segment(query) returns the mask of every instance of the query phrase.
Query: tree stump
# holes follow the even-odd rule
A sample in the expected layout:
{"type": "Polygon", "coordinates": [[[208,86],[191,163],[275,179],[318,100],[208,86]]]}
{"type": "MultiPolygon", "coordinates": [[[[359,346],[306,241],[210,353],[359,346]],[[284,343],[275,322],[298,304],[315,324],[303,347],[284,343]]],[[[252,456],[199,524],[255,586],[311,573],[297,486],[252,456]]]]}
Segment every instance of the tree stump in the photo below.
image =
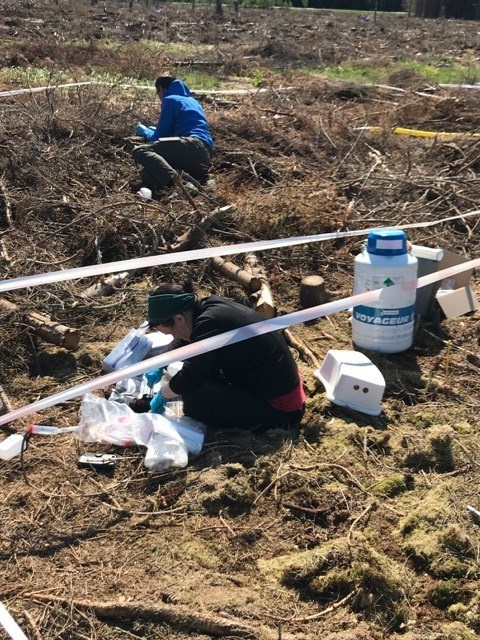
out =
{"type": "Polygon", "coordinates": [[[300,289],[300,304],[302,308],[308,308],[323,304],[328,301],[328,295],[325,289],[324,280],[321,276],[315,275],[312,275],[302,278],[300,289]]]}

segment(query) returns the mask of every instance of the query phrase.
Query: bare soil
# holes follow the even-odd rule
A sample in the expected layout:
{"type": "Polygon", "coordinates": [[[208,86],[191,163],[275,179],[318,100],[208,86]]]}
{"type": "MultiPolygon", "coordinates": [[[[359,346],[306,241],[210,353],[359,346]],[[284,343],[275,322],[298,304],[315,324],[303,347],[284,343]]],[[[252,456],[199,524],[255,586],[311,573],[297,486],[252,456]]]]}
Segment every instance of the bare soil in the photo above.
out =
{"type": "MultiPolygon", "coordinates": [[[[329,404],[309,365],[298,356],[308,395],[306,415],[297,431],[273,430],[260,436],[231,429],[208,433],[204,450],[183,470],[157,474],[144,470],[141,450],[95,446],[88,449],[116,452],[121,458],[112,477],[76,467],[77,455],[87,449],[70,436],[33,439],[22,461],[0,462],[0,597],[31,639],[238,638],[468,640],[480,634],[479,529],[466,510],[467,503],[479,508],[480,444],[477,425],[480,357],[477,313],[440,323],[419,322],[413,349],[398,355],[369,354],[388,382],[380,416],[373,418],[329,404]]],[[[381,16],[375,26],[352,14],[242,9],[237,20],[230,8],[221,22],[212,17],[213,8],[167,5],[148,7],[107,2],[96,3],[1,2],[4,19],[0,29],[0,67],[4,70],[50,69],[54,85],[61,71],[82,79],[87,73],[118,73],[152,82],[160,71],[210,73],[228,87],[250,87],[254,76],[267,91],[244,96],[207,96],[201,99],[215,138],[214,191],[202,190],[194,202],[203,215],[225,203],[237,209],[208,231],[206,241],[213,245],[375,226],[433,221],[475,209],[480,201],[478,141],[473,138],[424,139],[390,135],[392,125],[439,131],[476,132],[480,125],[477,92],[429,85],[412,73],[390,79],[403,93],[383,87],[333,83],[311,75],[313,69],[361,57],[382,60],[425,54],[479,58],[478,22],[406,20],[406,16],[381,16]],[[364,124],[381,127],[376,135],[354,130],[364,124]],[[169,43],[153,51],[147,41],[169,43]]],[[[143,206],[134,196],[138,172],[131,159],[132,134],[139,119],[155,123],[158,108],[151,91],[94,86],[3,98],[0,103],[0,267],[5,278],[166,252],[197,217],[181,192],[143,206]]],[[[129,330],[144,320],[146,295],[158,282],[192,276],[201,294],[216,293],[245,301],[247,296],[236,284],[222,279],[207,261],[137,272],[108,297],[84,298],[91,281],[72,281],[4,294],[20,311],[1,315],[0,383],[16,408],[99,375],[102,359],[129,330]],[[81,345],[73,353],[46,343],[27,332],[23,314],[34,309],[82,332],[81,345]]],[[[299,309],[298,290],[303,275],[321,273],[332,300],[352,293],[353,261],[363,242],[358,238],[266,252],[262,255],[280,314],[299,309]]],[[[469,258],[480,257],[476,217],[407,232],[411,242],[450,249],[469,258]]],[[[352,349],[347,312],[292,329],[322,361],[329,348],[352,349]]],[[[79,399],[34,415],[36,423],[64,426],[78,423],[79,399]]],[[[26,419],[3,428],[5,434],[26,429],[26,419]]],[[[15,88],[13,79],[1,88],[15,88]]]]}

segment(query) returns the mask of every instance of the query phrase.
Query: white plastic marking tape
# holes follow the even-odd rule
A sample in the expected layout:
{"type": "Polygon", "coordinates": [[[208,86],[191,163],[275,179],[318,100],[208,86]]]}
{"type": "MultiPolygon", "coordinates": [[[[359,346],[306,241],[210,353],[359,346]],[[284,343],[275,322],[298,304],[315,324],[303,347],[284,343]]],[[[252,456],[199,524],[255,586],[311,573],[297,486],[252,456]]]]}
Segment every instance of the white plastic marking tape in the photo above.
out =
{"type": "Polygon", "coordinates": [[[0,623],[3,627],[6,632],[12,640],[28,640],[27,636],[23,632],[14,619],[2,603],[0,601],[0,623]]]}
{"type": "MultiPolygon", "coordinates": [[[[58,89],[86,86],[105,86],[114,88],[147,90],[152,91],[156,90],[153,85],[125,84],[121,83],[112,83],[97,81],[82,81],[84,82],[70,83],[33,87],[0,91],[0,98],[41,92],[58,89]]],[[[268,91],[267,87],[261,89],[207,90],[191,90],[192,95],[208,95],[212,94],[233,95],[253,95],[259,93],[264,93],[268,91]]],[[[294,89],[293,87],[282,87],[275,90],[284,91],[290,91],[294,89]]]]}
{"type": "MultiPolygon", "coordinates": [[[[5,424],[74,398],[113,384],[123,379],[146,373],[160,367],[165,367],[174,362],[180,361],[274,331],[284,329],[297,324],[322,317],[360,305],[365,305],[379,300],[382,289],[373,290],[300,311],[260,322],[237,329],[190,344],[130,366],[68,389],[0,416],[0,425],[5,424]]],[[[420,278],[403,284],[394,285],[390,290],[396,288],[403,291],[423,287],[436,281],[451,277],[466,270],[480,267],[480,258],[420,278]]]]}
{"type": "MultiPolygon", "coordinates": [[[[158,255],[100,264],[9,279],[0,280],[0,292],[64,281],[89,277],[130,270],[215,257],[238,254],[253,251],[258,251],[337,239],[366,235],[373,229],[365,229],[342,232],[336,232],[245,243],[158,255]]],[[[475,210],[467,213],[438,220],[419,223],[415,223],[391,227],[399,229],[423,228],[451,221],[480,215],[480,210],[475,210]]]]}
{"type": "MultiPolygon", "coordinates": [[[[82,81],[84,82],[69,83],[36,87],[31,87],[0,91],[0,98],[57,89],[68,88],[83,86],[108,86],[112,87],[140,89],[154,91],[156,87],[149,85],[145,85],[116,83],[112,83],[97,81],[82,81]]],[[[193,95],[223,94],[228,95],[249,95],[267,92],[269,88],[260,88],[262,89],[218,90],[190,90],[193,95]]],[[[439,86],[446,88],[475,89],[480,89],[480,83],[470,84],[451,84],[441,83],[439,86]]],[[[371,88],[376,86],[377,87],[399,92],[406,93],[406,90],[395,86],[379,84],[380,85],[364,84],[362,86],[371,88]]],[[[418,91],[414,94],[427,97],[432,97],[432,94],[418,91]]],[[[280,91],[293,90],[295,87],[284,87],[275,89],[280,91]]]]}
{"type": "Polygon", "coordinates": [[[16,89],[0,91],[0,98],[19,95],[27,93],[37,93],[55,89],[76,87],[90,85],[93,83],[89,81],[74,83],[70,83],[55,85],[47,86],[16,89]]]}

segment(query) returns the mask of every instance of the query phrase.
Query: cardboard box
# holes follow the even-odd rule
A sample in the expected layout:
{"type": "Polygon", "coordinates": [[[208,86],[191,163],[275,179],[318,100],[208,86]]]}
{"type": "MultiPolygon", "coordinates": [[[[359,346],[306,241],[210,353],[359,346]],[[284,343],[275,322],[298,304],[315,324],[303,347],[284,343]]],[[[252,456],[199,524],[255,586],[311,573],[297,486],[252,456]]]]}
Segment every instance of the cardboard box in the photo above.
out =
{"type": "MultiPolygon", "coordinates": [[[[470,280],[473,273],[473,269],[469,269],[441,282],[437,291],[436,299],[446,317],[453,318],[474,311],[478,308],[478,302],[476,297],[470,286],[470,280]]],[[[438,269],[441,270],[457,265],[462,264],[468,261],[465,257],[456,254],[448,250],[444,250],[444,254],[442,259],[439,263],[438,269]]]]}
{"type": "Polygon", "coordinates": [[[452,290],[444,290],[440,289],[437,293],[436,298],[443,312],[447,318],[453,318],[473,311],[478,308],[478,302],[469,285],[467,286],[452,290]]]}

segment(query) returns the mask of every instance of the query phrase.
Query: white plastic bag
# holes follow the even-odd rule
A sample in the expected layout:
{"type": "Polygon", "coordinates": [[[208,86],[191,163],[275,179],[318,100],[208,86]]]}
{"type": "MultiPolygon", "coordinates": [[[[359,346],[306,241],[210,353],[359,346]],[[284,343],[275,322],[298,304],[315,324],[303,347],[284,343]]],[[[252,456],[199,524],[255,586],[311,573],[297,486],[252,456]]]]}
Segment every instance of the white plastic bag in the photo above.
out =
{"type": "Polygon", "coordinates": [[[205,428],[203,424],[186,416],[178,418],[168,414],[168,405],[167,410],[163,415],[154,414],[154,432],[148,444],[145,460],[145,466],[150,469],[163,470],[170,466],[183,467],[187,466],[189,453],[196,455],[201,451],[205,435],[205,428]]]}
{"type": "Polygon", "coordinates": [[[78,433],[80,439],[86,442],[108,443],[120,446],[142,445],[147,447],[145,467],[155,470],[162,470],[172,467],[185,467],[188,463],[188,454],[197,454],[201,451],[205,435],[205,428],[203,424],[186,416],[178,417],[167,407],[164,415],[148,413],[136,414],[127,405],[86,394],[80,406],[81,416],[78,433]]]}
{"type": "Polygon", "coordinates": [[[186,446],[181,437],[174,429],[162,429],[157,433],[153,433],[148,444],[144,462],[145,466],[150,469],[159,471],[164,470],[170,467],[185,467],[188,463],[188,452],[186,446]]]}
{"type": "Polygon", "coordinates": [[[143,397],[147,393],[148,389],[146,382],[145,376],[142,375],[124,379],[116,383],[115,387],[109,396],[109,400],[130,405],[137,400],[143,397]]]}
{"type": "Polygon", "coordinates": [[[153,432],[154,414],[149,413],[135,414],[127,405],[97,397],[91,394],[85,394],[80,407],[81,417],[79,427],[79,438],[86,442],[92,442],[109,443],[122,446],[142,445],[146,446],[153,432]]]}
{"type": "Polygon", "coordinates": [[[183,417],[170,419],[172,424],[182,438],[190,454],[197,455],[201,452],[205,436],[205,427],[202,423],[187,416],[181,416],[183,417]]]}

